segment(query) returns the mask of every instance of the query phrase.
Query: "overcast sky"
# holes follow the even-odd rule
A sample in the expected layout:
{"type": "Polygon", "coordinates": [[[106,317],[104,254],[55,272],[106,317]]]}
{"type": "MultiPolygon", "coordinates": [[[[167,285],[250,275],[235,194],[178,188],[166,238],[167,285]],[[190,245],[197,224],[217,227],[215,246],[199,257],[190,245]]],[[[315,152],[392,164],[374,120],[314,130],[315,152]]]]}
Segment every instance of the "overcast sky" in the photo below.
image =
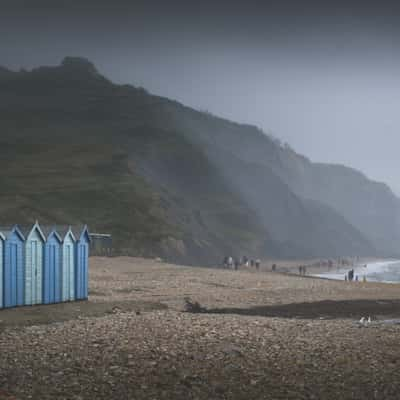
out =
{"type": "Polygon", "coordinates": [[[0,64],[16,69],[46,64],[58,64],[65,55],[79,55],[91,59],[101,72],[115,81],[142,86],[155,93],[179,100],[188,105],[234,120],[255,124],[287,142],[296,150],[316,161],[341,163],[361,169],[371,178],[387,182],[400,195],[400,2],[338,1],[248,1],[205,0],[196,2],[172,0],[155,1],[55,0],[0,0],[0,64]]]}

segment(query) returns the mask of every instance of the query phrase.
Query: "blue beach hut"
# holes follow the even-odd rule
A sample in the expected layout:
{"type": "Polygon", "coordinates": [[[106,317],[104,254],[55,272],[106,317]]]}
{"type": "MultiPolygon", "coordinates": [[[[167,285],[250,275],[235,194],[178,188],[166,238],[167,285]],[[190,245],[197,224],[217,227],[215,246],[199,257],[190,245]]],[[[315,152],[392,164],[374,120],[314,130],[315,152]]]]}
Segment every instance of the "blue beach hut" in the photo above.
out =
{"type": "Polygon", "coordinates": [[[62,294],[61,292],[62,301],[71,301],[75,300],[75,246],[76,240],[74,235],[70,227],[65,228],[59,228],[58,231],[61,234],[62,240],[62,294]]]}
{"type": "Polygon", "coordinates": [[[0,234],[0,308],[3,308],[3,277],[4,249],[4,245],[5,237],[3,233],[1,231],[0,234]]]}
{"type": "Polygon", "coordinates": [[[61,297],[62,281],[62,262],[61,257],[62,243],[62,239],[56,230],[53,228],[46,227],[42,229],[47,239],[45,244],[44,257],[43,286],[43,303],[48,304],[61,302],[62,296],[61,297]]]}
{"type": "Polygon", "coordinates": [[[75,230],[76,244],[76,249],[75,282],[75,291],[76,299],[80,300],[88,298],[88,263],[89,251],[90,237],[89,232],[87,226],[84,226],[83,229],[75,230]]]}
{"type": "Polygon", "coordinates": [[[5,239],[4,244],[4,255],[3,278],[3,307],[12,307],[24,305],[24,277],[25,279],[24,245],[25,237],[17,225],[12,227],[1,227],[0,229],[5,239]]]}
{"type": "Polygon", "coordinates": [[[24,229],[26,239],[25,244],[25,305],[43,304],[43,272],[44,250],[46,238],[37,221],[31,229],[28,228],[24,229]]]}

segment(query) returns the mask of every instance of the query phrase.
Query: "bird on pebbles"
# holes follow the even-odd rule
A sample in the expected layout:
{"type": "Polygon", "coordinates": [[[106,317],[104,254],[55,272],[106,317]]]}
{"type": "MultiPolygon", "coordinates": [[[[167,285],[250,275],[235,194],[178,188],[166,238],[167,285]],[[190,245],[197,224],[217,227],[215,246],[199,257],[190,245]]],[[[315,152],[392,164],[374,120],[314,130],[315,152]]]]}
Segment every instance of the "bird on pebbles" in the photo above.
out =
{"type": "Polygon", "coordinates": [[[371,324],[372,321],[370,316],[367,317],[369,318],[363,317],[359,320],[359,324],[365,326],[371,324]]]}

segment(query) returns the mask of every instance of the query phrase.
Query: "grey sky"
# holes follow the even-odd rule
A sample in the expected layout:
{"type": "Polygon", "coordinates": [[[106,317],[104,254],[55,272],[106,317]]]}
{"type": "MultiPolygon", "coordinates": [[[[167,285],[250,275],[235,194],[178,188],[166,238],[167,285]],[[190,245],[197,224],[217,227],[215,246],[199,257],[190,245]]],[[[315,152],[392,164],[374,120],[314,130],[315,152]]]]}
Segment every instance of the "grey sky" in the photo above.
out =
{"type": "Polygon", "coordinates": [[[255,124],[285,141],[312,160],[341,163],[358,168],[372,178],[387,182],[400,195],[400,131],[400,5],[395,2],[344,2],[302,1],[282,1],[278,4],[252,1],[186,2],[174,0],[161,2],[109,1],[48,1],[0,0],[0,64],[13,68],[59,63],[65,55],[80,55],[91,59],[104,74],[115,81],[143,86],[155,93],[179,100],[188,105],[239,121],[255,124]]]}

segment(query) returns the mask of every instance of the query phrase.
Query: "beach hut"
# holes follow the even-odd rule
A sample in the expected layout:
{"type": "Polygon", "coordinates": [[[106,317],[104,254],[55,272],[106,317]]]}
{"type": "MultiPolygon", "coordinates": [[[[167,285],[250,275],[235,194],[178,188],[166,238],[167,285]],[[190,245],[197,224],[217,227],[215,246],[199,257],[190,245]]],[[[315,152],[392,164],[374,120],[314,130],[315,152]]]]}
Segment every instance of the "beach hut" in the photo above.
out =
{"type": "Polygon", "coordinates": [[[44,249],[46,240],[45,236],[37,221],[31,229],[27,228],[22,229],[24,230],[26,239],[25,244],[25,304],[28,305],[39,304],[43,303],[43,273],[44,249]]]}
{"type": "Polygon", "coordinates": [[[76,244],[76,254],[75,277],[75,291],[76,299],[80,300],[88,298],[88,263],[89,251],[90,237],[89,232],[87,226],[85,226],[81,229],[75,230],[76,244]]]}
{"type": "Polygon", "coordinates": [[[45,244],[44,259],[43,286],[43,303],[48,304],[61,302],[62,296],[61,297],[62,287],[62,262],[61,258],[62,240],[60,236],[54,228],[46,227],[42,229],[47,239],[45,244]]]}
{"type": "Polygon", "coordinates": [[[4,244],[4,254],[3,277],[3,303],[4,307],[12,307],[19,306],[24,304],[24,244],[25,238],[22,232],[16,225],[12,227],[1,227],[0,229],[5,239],[4,244]]]}
{"type": "Polygon", "coordinates": [[[1,231],[0,234],[0,308],[3,308],[3,275],[4,257],[4,245],[5,237],[3,233],[1,231]]]}
{"type": "Polygon", "coordinates": [[[62,238],[62,292],[61,296],[63,301],[71,301],[75,300],[75,244],[76,240],[74,235],[70,227],[66,228],[60,228],[59,232],[62,238]]]}

